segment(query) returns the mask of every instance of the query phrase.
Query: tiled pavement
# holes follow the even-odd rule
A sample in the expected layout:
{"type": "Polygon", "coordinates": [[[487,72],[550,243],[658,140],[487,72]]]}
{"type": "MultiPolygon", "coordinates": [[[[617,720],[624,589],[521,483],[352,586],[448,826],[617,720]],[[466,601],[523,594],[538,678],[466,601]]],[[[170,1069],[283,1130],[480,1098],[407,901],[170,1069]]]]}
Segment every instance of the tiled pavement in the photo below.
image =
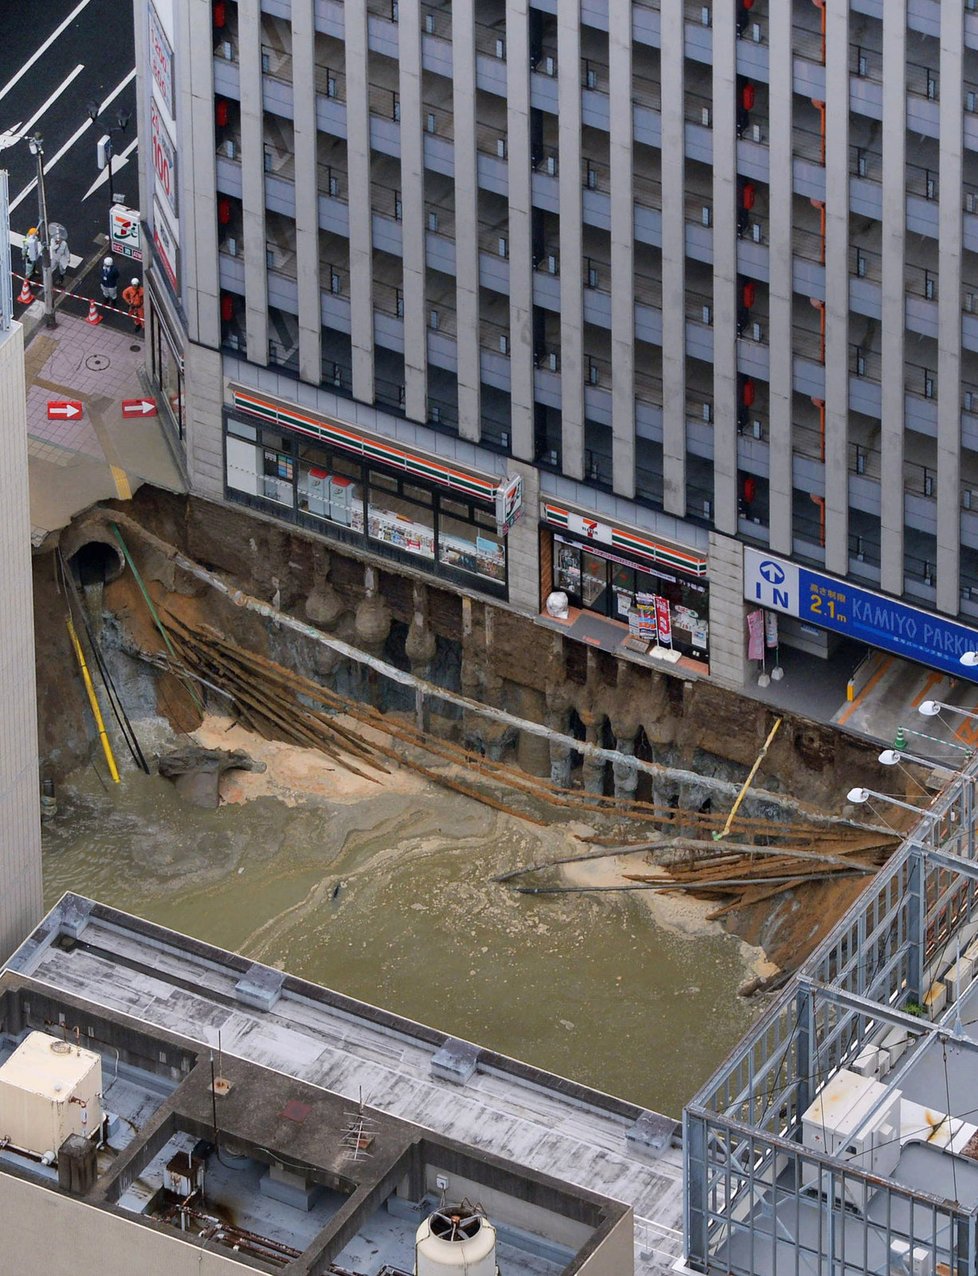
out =
{"type": "Polygon", "coordinates": [[[105,323],[97,326],[59,310],[56,328],[30,327],[40,316],[29,311],[22,316],[26,330],[27,421],[33,543],[40,544],[46,533],[68,525],[73,516],[101,499],[128,499],[144,481],[174,491],[185,491],[184,479],[169,447],[162,416],[139,419],[122,418],[121,400],[154,397],[144,391],[142,338],[111,328],[105,323]],[[70,399],[82,403],[84,416],[73,421],[48,418],[48,403],[70,399]]]}

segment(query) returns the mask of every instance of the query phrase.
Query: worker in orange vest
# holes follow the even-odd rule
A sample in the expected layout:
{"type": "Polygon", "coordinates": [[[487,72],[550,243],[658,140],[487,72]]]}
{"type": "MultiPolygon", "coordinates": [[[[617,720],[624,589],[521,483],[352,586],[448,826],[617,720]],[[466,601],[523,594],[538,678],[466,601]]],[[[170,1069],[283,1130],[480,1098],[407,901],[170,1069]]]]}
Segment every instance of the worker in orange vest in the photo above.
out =
{"type": "Polygon", "coordinates": [[[137,277],[133,278],[129,286],[123,291],[122,298],[129,308],[129,316],[133,322],[133,329],[135,333],[141,332],[144,324],[144,290],[137,277]]]}

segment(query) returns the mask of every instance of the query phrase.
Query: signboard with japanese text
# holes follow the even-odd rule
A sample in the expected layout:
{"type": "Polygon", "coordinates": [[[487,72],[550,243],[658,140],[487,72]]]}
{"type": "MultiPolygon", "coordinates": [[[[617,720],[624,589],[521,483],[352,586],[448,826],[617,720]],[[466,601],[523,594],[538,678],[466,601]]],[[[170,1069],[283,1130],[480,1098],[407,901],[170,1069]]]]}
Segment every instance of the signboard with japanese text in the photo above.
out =
{"type": "Polygon", "coordinates": [[[150,102],[151,146],[156,192],[162,195],[173,217],[177,218],[177,169],[176,150],[162,115],[155,100],[150,102]]]}
{"type": "Polygon", "coordinates": [[[171,229],[158,199],[154,205],[153,237],[157,259],[163,267],[173,291],[178,293],[178,247],[176,238],[171,229]]]}
{"type": "Polygon", "coordinates": [[[175,118],[173,75],[173,50],[154,7],[151,3],[148,7],[149,45],[149,54],[153,81],[171,118],[175,118]]]}
{"type": "Polygon", "coordinates": [[[113,205],[110,215],[110,246],[112,253],[125,257],[136,262],[142,262],[141,230],[138,212],[120,205],[113,205]]]}
{"type": "Polygon", "coordinates": [[[865,644],[970,681],[978,682],[978,669],[961,665],[959,659],[964,652],[978,650],[978,630],[960,623],[751,548],[744,549],[744,598],[753,604],[797,618],[806,623],[837,632],[865,644]]]}

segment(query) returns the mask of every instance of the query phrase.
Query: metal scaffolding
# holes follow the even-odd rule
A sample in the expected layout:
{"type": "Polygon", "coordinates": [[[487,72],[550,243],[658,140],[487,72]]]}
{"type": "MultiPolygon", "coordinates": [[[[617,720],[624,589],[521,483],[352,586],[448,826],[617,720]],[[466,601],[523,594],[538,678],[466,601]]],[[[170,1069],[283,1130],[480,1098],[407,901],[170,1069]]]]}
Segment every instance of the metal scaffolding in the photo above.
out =
{"type": "Polygon", "coordinates": [[[686,1262],[691,1271],[748,1276],[848,1276],[905,1273],[909,1276],[972,1276],[977,1272],[978,1162],[968,1135],[978,1124],[978,980],[969,988],[973,964],[961,954],[978,939],[978,864],[976,860],[975,793],[978,760],[937,796],[891,860],[684,1112],[686,1262]],[[832,1138],[830,1103],[851,1102],[854,1093],[865,1096],[865,1109],[839,1145],[832,1138]],[[919,1090],[934,1092],[935,1114],[913,1100],[919,1090]],[[949,1082],[949,1051],[955,1084],[949,1082]]]}

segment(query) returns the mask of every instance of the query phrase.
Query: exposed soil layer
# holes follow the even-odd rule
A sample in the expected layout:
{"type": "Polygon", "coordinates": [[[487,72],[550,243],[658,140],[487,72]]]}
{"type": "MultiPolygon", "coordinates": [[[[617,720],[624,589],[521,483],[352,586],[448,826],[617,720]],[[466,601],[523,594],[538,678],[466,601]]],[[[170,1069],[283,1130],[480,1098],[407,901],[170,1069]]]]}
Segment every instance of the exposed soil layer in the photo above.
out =
{"type": "MultiPolygon", "coordinates": [[[[391,570],[373,568],[294,529],[229,509],[143,487],[124,513],[197,562],[274,606],[430,680],[598,743],[629,741],[638,756],[741,783],[773,722],[770,709],[711,684],[615,662],[611,656],[573,644],[513,613],[391,570]]],[[[197,625],[208,624],[235,642],[347,693],[371,699],[387,711],[410,711],[408,700],[353,671],[331,651],[244,609],[178,570],[168,556],[130,536],[126,540],[157,610],[197,625]]],[[[98,744],[65,630],[66,601],[59,588],[54,555],[41,553],[34,559],[34,577],[40,743],[45,772],[58,780],[87,760],[98,744]]],[[[164,644],[133,574],[127,569],[92,601],[123,700],[136,716],[159,712],[180,732],[200,726],[200,710],[178,679],[130,656],[161,653],[164,644]]],[[[855,773],[872,783],[879,774],[875,747],[805,720],[787,716],[755,782],[768,791],[790,793],[816,810],[836,810],[855,773]]],[[[723,925],[782,965],[794,966],[822,937],[859,892],[862,880],[810,884],[727,916],[723,925]]],[[[434,714],[431,727],[544,774],[555,762],[544,743],[488,723],[434,714]]],[[[693,810],[709,809],[715,800],[707,787],[670,785],[641,776],[637,796],[693,810]]],[[[609,774],[583,777],[585,785],[611,785],[609,774]]],[[[753,813],[777,819],[777,812],[755,802],[753,813]]]]}

